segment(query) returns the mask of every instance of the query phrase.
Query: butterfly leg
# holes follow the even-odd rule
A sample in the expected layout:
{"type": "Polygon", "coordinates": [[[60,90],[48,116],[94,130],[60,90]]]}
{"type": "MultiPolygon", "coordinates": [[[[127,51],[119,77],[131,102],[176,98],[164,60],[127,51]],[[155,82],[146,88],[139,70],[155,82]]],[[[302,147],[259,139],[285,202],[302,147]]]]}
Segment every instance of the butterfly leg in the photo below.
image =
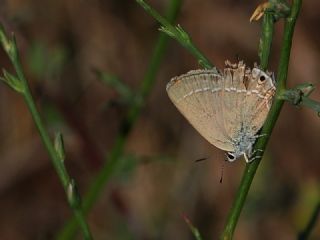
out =
{"type": "Polygon", "coordinates": [[[262,158],[262,155],[257,155],[251,158],[249,158],[245,155],[247,154],[244,154],[245,159],[247,163],[251,163],[252,162],[256,159],[258,159],[262,158]]]}
{"type": "Polygon", "coordinates": [[[253,149],[252,155],[253,155],[258,152],[264,152],[264,150],[260,149],[255,149],[254,151],[253,149]]]}
{"type": "Polygon", "coordinates": [[[261,137],[265,137],[269,135],[267,134],[258,134],[260,135],[256,135],[255,134],[254,139],[257,139],[261,137]]]}
{"type": "Polygon", "coordinates": [[[249,156],[248,158],[247,153],[243,153],[245,154],[243,155],[245,160],[247,163],[251,162],[249,156]]]}

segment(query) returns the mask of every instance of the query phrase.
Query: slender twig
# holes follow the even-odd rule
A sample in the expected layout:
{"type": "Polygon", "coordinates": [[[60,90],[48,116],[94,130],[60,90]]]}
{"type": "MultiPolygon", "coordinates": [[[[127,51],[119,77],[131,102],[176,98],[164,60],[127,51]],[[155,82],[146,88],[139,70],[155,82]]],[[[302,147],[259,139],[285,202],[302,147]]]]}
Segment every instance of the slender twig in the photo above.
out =
{"type": "Polygon", "coordinates": [[[125,84],[122,80],[117,77],[113,75],[108,74],[97,69],[94,69],[94,73],[97,75],[98,79],[102,81],[104,83],[109,86],[117,92],[120,96],[121,100],[130,101],[132,101],[132,97],[133,98],[135,93],[131,90],[129,86],[125,84]]]}
{"type": "Polygon", "coordinates": [[[148,13],[156,19],[161,25],[160,30],[176,40],[190,52],[198,61],[201,66],[208,69],[212,69],[218,73],[218,71],[216,67],[202,54],[200,50],[196,48],[194,44],[193,44],[189,35],[188,34],[180,25],[174,26],[167,20],[161,16],[158,12],[142,0],[136,0],[145,10],[148,13]]]}
{"type": "Polygon", "coordinates": [[[76,187],[75,181],[69,176],[64,164],[64,153],[62,137],[60,133],[56,138],[56,144],[54,145],[41,119],[39,112],[38,112],[27,81],[24,75],[21,64],[17,45],[14,36],[10,40],[6,35],[4,30],[1,26],[0,33],[0,39],[2,46],[13,64],[17,76],[10,74],[7,71],[3,70],[4,75],[1,79],[19,93],[22,94],[41,137],[43,143],[52,161],[54,167],[66,193],[68,202],[74,213],[75,219],[80,226],[83,233],[84,238],[89,240],[92,239],[91,233],[83,213],[79,194],[76,187]]]}
{"type": "Polygon", "coordinates": [[[302,96],[301,99],[300,106],[304,106],[309,108],[315,111],[315,113],[316,111],[319,117],[320,115],[320,102],[318,101],[316,101],[308,97],[304,96],[302,96]]]}
{"type": "MultiPolygon", "coordinates": [[[[146,73],[142,81],[135,100],[130,107],[127,115],[122,123],[122,126],[119,134],[116,139],[110,154],[107,159],[107,161],[95,178],[88,192],[84,198],[84,209],[87,214],[102,192],[107,182],[118,167],[120,163],[119,160],[122,156],[127,137],[136,122],[147,97],[151,91],[154,84],[156,75],[164,56],[166,47],[167,47],[168,37],[165,33],[161,33],[156,43],[150,63],[146,73]]],[[[76,229],[75,219],[71,219],[65,226],[59,234],[58,239],[62,240],[71,238],[74,236],[76,229]]],[[[167,16],[168,22],[174,22],[181,5],[182,0],[171,0],[168,7],[167,16]]]]}
{"type": "MultiPolygon", "coordinates": [[[[260,138],[255,145],[255,150],[264,151],[277,119],[280,113],[284,101],[279,97],[286,88],[286,84],[289,61],[293,34],[296,20],[300,11],[302,0],[293,0],[290,15],[285,20],[284,33],[277,77],[277,88],[274,102],[272,106],[267,119],[260,134],[266,136],[260,138]]],[[[246,166],[238,191],[229,215],[223,232],[220,238],[224,240],[228,240],[232,239],[239,217],[257,169],[260,163],[261,159],[257,159],[246,166]]],[[[269,32],[267,28],[272,27],[271,22],[268,24],[263,26],[263,32],[269,32]]],[[[261,63],[266,64],[269,62],[261,58],[261,63]]],[[[265,49],[261,49],[261,51],[269,51],[270,47],[265,49]]],[[[267,56],[270,54],[260,54],[260,56],[267,56]]],[[[264,18],[268,18],[268,14],[267,12],[264,18]]],[[[266,66],[262,66],[264,69],[266,66]]],[[[262,34],[262,39],[264,35],[262,34]]]]}
{"type": "Polygon", "coordinates": [[[296,106],[304,106],[313,110],[319,115],[320,115],[320,102],[314,100],[308,97],[315,88],[313,84],[309,83],[303,83],[291,89],[288,89],[282,92],[282,94],[278,97],[280,98],[291,103],[292,104],[296,106]]]}
{"type": "Polygon", "coordinates": [[[314,209],[314,210],[311,217],[309,221],[306,225],[304,230],[299,234],[298,239],[299,240],[305,240],[309,239],[310,236],[312,231],[315,227],[318,219],[319,218],[320,210],[320,201],[319,201],[314,209]]]}
{"type": "Polygon", "coordinates": [[[264,16],[262,24],[262,35],[260,41],[259,47],[260,67],[261,69],[266,70],[268,65],[269,58],[271,50],[272,41],[273,37],[274,25],[273,17],[272,13],[267,12],[264,16]]]}
{"type": "MultiPolygon", "coordinates": [[[[228,216],[224,230],[221,236],[221,239],[232,239],[233,234],[236,226],[244,203],[252,181],[254,176],[255,171],[258,165],[260,159],[256,159],[255,161],[248,165],[245,170],[244,175],[240,184],[237,195],[235,199],[232,207],[228,216]],[[253,170],[252,166],[257,166],[253,170]]],[[[263,18],[262,27],[262,32],[259,47],[260,67],[265,70],[267,67],[269,59],[273,36],[274,24],[272,13],[266,12],[263,18]]]]}
{"type": "Polygon", "coordinates": [[[195,240],[203,240],[201,235],[199,231],[193,224],[187,216],[188,215],[183,214],[182,216],[184,220],[187,224],[192,233],[193,237],[194,235],[195,240]]]}

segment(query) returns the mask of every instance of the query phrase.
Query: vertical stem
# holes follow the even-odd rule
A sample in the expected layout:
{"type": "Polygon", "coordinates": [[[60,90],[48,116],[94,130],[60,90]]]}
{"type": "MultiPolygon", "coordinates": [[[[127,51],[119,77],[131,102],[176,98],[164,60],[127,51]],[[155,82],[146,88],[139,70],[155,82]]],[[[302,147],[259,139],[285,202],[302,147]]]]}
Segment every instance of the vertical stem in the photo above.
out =
{"type": "Polygon", "coordinates": [[[274,25],[273,15],[270,13],[266,13],[263,18],[262,27],[262,34],[259,45],[259,47],[260,67],[264,70],[267,68],[270,54],[271,50],[272,41],[273,37],[274,25]]]}
{"type": "MultiPolygon", "coordinates": [[[[277,96],[281,96],[281,92],[285,90],[291,47],[295,24],[297,18],[301,7],[302,0],[293,0],[290,16],[285,20],[285,24],[282,47],[280,57],[277,81],[277,88],[274,102],[272,106],[267,119],[261,132],[262,135],[266,134],[267,137],[259,138],[255,145],[255,149],[263,150],[264,151],[276,121],[280,113],[280,111],[283,105],[283,101],[277,96]]],[[[224,230],[219,239],[228,240],[232,239],[237,223],[249,190],[257,169],[260,163],[261,159],[257,159],[251,163],[247,164],[236,196],[235,200],[228,216],[224,230]]],[[[269,12],[264,15],[262,40],[260,52],[261,66],[262,68],[266,68],[268,61],[271,43],[271,39],[269,39],[272,35],[270,30],[274,26],[271,22],[272,18],[269,19],[269,12]]]]}
{"type": "MultiPolygon", "coordinates": [[[[235,200],[228,216],[226,225],[222,234],[220,238],[224,240],[228,239],[232,239],[234,232],[236,226],[241,212],[249,190],[254,176],[260,161],[260,159],[257,159],[250,164],[247,164],[246,168],[237,193],[235,200]]],[[[274,25],[273,17],[271,13],[265,13],[262,24],[262,32],[260,40],[259,47],[260,67],[265,70],[267,67],[269,59],[272,42],[274,25]]]]}
{"type": "Polygon", "coordinates": [[[285,25],[285,27],[283,39],[283,45],[281,51],[279,64],[278,69],[278,90],[285,90],[289,63],[290,53],[291,53],[292,41],[294,30],[295,24],[301,8],[302,2],[302,0],[294,0],[292,4],[290,17],[286,18],[285,25]]]}
{"type": "Polygon", "coordinates": [[[310,219],[305,227],[305,228],[299,235],[297,239],[300,240],[305,240],[309,239],[310,236],[312,231],[315,227],[320,214],[320,201],[319,201],[314,209],[314,210],[310,219]]]}
{"type": "Polygon", "coordinates": [[[66,193],[68,202],[73,211],[75,218],[81,229],[83,233],[84,239],[89,240],[93,239],[88,225],[85,218],[79,198],[81,198],[71,188],[70,190],[71,179],[63,163],[59,158],[51,140],[49,134],[44,125],[38,112],[27,81],[23,73],[17,48],[15,41],[14,42],[14,46],[16,49],[15,55],[12,55],[10,59],[11,59],[17,74],[18,78],[24,85],[24,90],[23,94],[25,101],[37,128],[41,137],[43,143],[48,152],[53,164],[56,171],[66,193]]]}
{"type": "MultiPolygon", "coordinates": [[[[24,96],[25,100],[33,119],[41,137],[43,143],[49,154],[54,160],[53,159],[53,164],[57,172],[62,183],[64,189],[66,189],[70,180],[70,178],[64,166],[65,165],[59,164],[59,160],[60,161],[57,157],[56,153],[49,136],[43,124],[40,116],[37,110],[32,96],[29,89],[25,92],[24,96]]],[[[29,88],[28,86],[25,87],[29,88]]]]}
{"type": "MultiPolygon", "coordinates": [[[[83,204],[85,213],[87,213],[102,193],[108,181],[120,163],[119,160],[122,156],[127,137],[138,118],[147,96],[149,95],[154,84],[156,75],[164,56],[168,41],[168,36],[161,32],[156,43],[148,68],[139,88],[136,99],[132,104],[122,124],[120,132],[116,139],[110,154],[106,162],[95,178],[92,184],[84,198],[83,204]]],[[[75,219],[74,218],[69,221],[58,235],[56,239],[62,240],[67,239],[71,239],[74,235],[77,229],[75,219]]],[[[181,6],[182,0],[171,0],[168,8],[167,17],[170,23],[174,21],[181,6]]]]}

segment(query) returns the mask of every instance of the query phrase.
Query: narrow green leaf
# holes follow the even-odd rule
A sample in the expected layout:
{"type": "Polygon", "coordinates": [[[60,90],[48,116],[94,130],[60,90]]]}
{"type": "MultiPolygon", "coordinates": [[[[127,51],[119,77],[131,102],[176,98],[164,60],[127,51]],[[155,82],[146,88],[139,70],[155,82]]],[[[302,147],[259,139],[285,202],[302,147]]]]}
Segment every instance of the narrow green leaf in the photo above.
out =
{"type": "Polygon", "coordinates": [[[10,40],[7,37],[3,26],[2,25],[1,23],[0,28],[0,41],[6,53],[10,52],[11,47],[12,49],[12,44],[10,40]]]}
{"type": "Polygon", "coordinates": [[[199,49],[197,49],[193,43],[192,44],[191,38],[186,31],[183,30],[181,26],[177,25],[178,26],[173,26],[167,19],[163,17],[154,9],[144,1],[142,0],[136,0],[139,5],[149,14],[157,20],[161,25],[159,29],[160,31],[165,33],[169,36],[174,39],[178,42],[184,47],[196,58],[203,68],[210,69],[211,69],[217,73],[219,73],[218,69],[201,53],[199,49]]]}
{"type": "Polygon", "coordinates": [[[3,70],[3,77],[0,77],[1,80],[3,81],[14,90],[17,92],[22,93],[25,91],[25,88],[23,83],[15,76],[11,74],[4,69],[3,70]]]}
{"type": "Polygon", "coordinates": [[[1,23],[0,26],[0,42],[4,50],[7,54],[11,60],[11,61],[15,61],[16,60],[18,56],[18,52],[15,37],[13,33],[11,39],[8,38],[5,31],[1,23]]]}
{"type": "Polygon", "coordinates": [[[192,223],[188,217],[184,214],[182,216],[184,220],[187,224],[193,235],[196,240],[202,240],[202,239],[201,235],[199,231],[192,223]]]}
{"type": "Polygon", "coordinates": [[[124,99],[127,100],[132,98],[133,97],[133,93],[129,87],[122,81],[117,77],[114,75],[108,74],[99,70],[94,70],[99,79],[104,83],[109,86],[116,90],[119,95],[124,99]]]}
{"type": "Polygon", "coordinates": [[[64,162],[65,158],[65,153],[64,144],[63,135],[59,132],[57,133],[56,134],[54,143],[54,147],[58,156],[60,160],[60,161],[64,162]]]}
{"type": "Polygon", "coordinates": [[[71,207],[75,209],[79,209],[81,206],[81,200],[80,196],[76,183],[74,179],[71,179],[71,180],[68,186],[67,192],[68,202],[69,202],[71,207]]]}

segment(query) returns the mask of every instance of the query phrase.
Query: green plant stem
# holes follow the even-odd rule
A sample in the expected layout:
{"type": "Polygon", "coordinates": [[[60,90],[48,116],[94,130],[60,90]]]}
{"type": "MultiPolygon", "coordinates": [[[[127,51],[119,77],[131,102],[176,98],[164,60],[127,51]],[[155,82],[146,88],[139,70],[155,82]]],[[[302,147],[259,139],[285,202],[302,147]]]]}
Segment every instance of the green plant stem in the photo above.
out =
{"type": "MultiPolygon", "coordinates": [[[[261,159],[257,159],[250,164],[247,164],[244,174],[242,179],[235,199],[232,207],[228,216],[226,224],[223,232],[220,238],[226,240],[232,239],[234,232],[236,226],[247,195],[255,173],[261,159]]],[[[259,47],[260,67],[265,70],[267,67],[269,59],[272,42],[273,36],[274,23],[272,15],[273,14],[266,12],[263,18],[262,27],[262,32],[259,47]]]]}
{"type": "MultiPolygon", "coordinates": [[[[156,43],[150,63],[150,64],[139,88],[136,99],[131,105],[127,115],[122,124],[120,132],[116,139],[110,154],[107,159],[107,161],[94,179],[92,184],[84,198],[83,205],[85,213],[89,211],[102,192],[106,184],[120,163],[119,159],[123,154],[124,147],[127,140],[127,137],[139,116],[147,96],[149,95],[154,84],[156,75],[164,56],[168,41],[168,36],[161,32],[160,35],[156,43]]],[[[76,231],[76,223],[74,218],[69,221],[58,235],[57,239],[63,240],[72,238],[76,231]]],[[[167,17],[170,22],[174,22],[181,5],[182,0],[171,0],[167,13],[167,17]]]]}
{"type": "Polygon", "coordinates": [[[194,236],[195,240],[203,240],[201,235],[198,229],[197,229],[186,215],[183,215],[183,217],[188,226],[191,231],[193,236],[194,236]]]}
{"type": "MultiPolygon", "coordinates": [[[[74,199],[80,197],[75,195],[76,193],[70,191],[70,186],[71,180],[62,161],[59,158],[47,131],[41,119],[39,112],[37,111],[35,103],[33,98],[27,81],[24,76],[18,53],[18,51],[15,56],[11,58],[13,64],[17,74],[18,78],[24,86],[23,96],[29,109],[33,119],[41,137],[42,141],[48,152],[53,164],[56,171],[62,184],[67,196],[71,196],[67,198],[70,206],[73,210],[75,218],[77,222],[80,226],[83,233],[84,239],[88,240],[93,239],[88,225],[86,221],[80,204],[74,204],[74,199]]],[[[15,49],[17,45],[14,43],[15,49]]]]}
{"type": "Polygon", "coordinates": [[[320,112],[320,102],[314,100],[309,98],[310,97],[302,96],[301,99],[301,103],[299,105],[307,107],[317,112],[319,116],[320,112]]]}
{"type": "Polygon", "coordinates": [[[314,100],[308,97],[315,88],[313,84],[307,83],[302,83],[304,84],[300,84],[295,87],[291,89],[287,89],[284,91],[282,91],[282,95],[278,97],[296,106],[303,106],[311,109],[317,113],[319,116],[320,114],[320,102],[314,100]]]}
{"type": "Polygon", "coordinates": [[[177,27],[172,25],[169,21],[164,18],[154,9],[149,5],[142,0],[136,0],[145,10],[145,11],[156,19],[156,20],[163,26],[159,29],[164,32],[168,35],[176,40],[184,47],[198,60],[200,65],[205,68],[215,70],[217,74],[219,72],[218,71],[216,67],[202,54],[200,50],[196,48],[188,34],[178,25],[177,27]]]}
{"type": "Polygon", "coordinates": [[[263,18],[262,27],[262,34],[261,39],[259,45],[259,49],[260,65],[261,69],[266,70],[268,65],[269,58],[271,50],[272,41],[273,37],[274,25],[273,17],[271,13],[266,13],[263,18]]]}
{"type": "MultiPolygon", "coordinates": [[[[258,149],[264,151],[277,119],[280,113],[280,111],[283,105],[283,100],[277,97],[286,89],[286,83],[292,40],[295,24],[297,18],[302,4],[302,0],[293,0],[291,8],[290,16],[285,19],[285,23],[282,47],[280,57],[277,79],[277,88],[274,102],[272,106],[265,124],[261,132],[262,135],[266,135],[266,137],[259,138],[254,149],[258,149]]],[[[257,169],[260,163],[261,159],[257,159],[249,164],[247,164],[234,202],[229,214],[225,227],[220,239],[229,240],[233,238],[233,235],[242,209],[257,169]]],[[[270,47],[265,49],[261,49],[261,51],[270,51],[270,47]]],[[[262,59],[261,62],[266,65],[268,61],[262,59]]],[[[262,54],[259,56],[269,56],[269,54],[262,54]]],[[[265,31],[267,26],[265,25],[263,29],[263,33],[265,31]]]]}
{"type": "Polygon", "coordinates": [[[305,240],[309,239],[310,236],[312,231],[315,227],[318,219],[319,218],[320,210],[320,201],[319,201],[316,206],[309,221],[306,226],[304,230],[299,234],[298,239],[299,240],[305,240]]]}
{"type": "Polygon", "coordinates": [[[48,152],[53,161],[52,161],[55,168],[58,174],[64,188],[67,188],[69,181],[70,183],[70,178],[67,173],[65,168],[64,165],[60,164],[59,160],[56,154],[55,150],[51,141],[49,135],[42,122],[40,115],[37,110],[29,87],[23,73],[22,73],[20,65],[16,62],[14,64],[18,77],[24,84],[25,88],[25,92],[23,95],[32,117],[38,130],[41,137],[42,141],[48,152]]]}

